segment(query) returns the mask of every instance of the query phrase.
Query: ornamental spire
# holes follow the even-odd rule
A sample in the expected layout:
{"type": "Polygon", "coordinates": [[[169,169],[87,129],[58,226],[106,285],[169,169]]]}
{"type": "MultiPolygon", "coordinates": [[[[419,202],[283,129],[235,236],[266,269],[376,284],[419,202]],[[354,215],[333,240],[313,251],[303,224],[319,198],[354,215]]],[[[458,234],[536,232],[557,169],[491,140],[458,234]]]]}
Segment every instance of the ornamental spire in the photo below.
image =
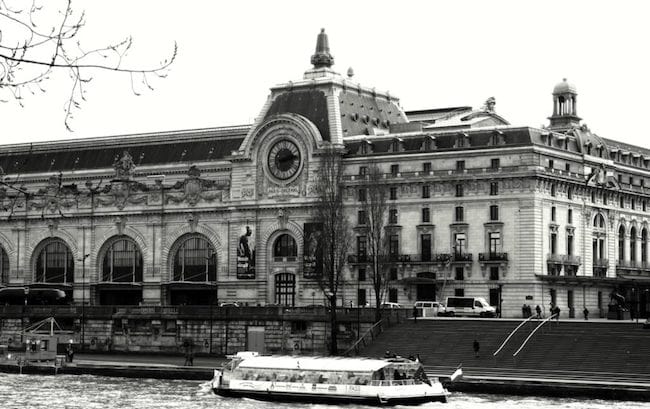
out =
{"type": "Polygon", "coordinates": [[[311,57],[311,62],[315,68],[320,68],[325,67],[330,68],[334,63],[334,57],[330,53],[327,35],[323,27],[317,38],[317,43],[315,53],[311,57]]]}

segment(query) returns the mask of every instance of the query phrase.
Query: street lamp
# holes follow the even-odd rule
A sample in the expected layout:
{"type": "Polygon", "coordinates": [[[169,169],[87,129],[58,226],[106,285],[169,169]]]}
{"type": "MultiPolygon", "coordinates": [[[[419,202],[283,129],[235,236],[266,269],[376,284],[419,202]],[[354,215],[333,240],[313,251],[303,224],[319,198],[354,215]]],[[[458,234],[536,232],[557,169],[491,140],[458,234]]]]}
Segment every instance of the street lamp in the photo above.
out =
{"type": "Polygon", "coordinates": [[[85,260],[91,254],[84,254],[81,260],[82,262],[82,302],[81,325],[81,350],[84,351],[85,323],[85,260]]]}

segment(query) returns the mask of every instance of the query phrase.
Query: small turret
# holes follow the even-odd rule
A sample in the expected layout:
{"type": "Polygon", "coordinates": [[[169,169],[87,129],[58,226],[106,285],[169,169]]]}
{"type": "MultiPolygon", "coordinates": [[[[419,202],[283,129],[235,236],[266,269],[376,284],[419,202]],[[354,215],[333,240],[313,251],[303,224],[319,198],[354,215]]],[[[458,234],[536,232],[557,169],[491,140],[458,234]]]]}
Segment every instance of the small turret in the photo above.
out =
{"type": "Polygon", "coordinates": [[[551,117],[549,117],[550,123],[550,129],[568,129],[581,126],[580,125],[581,118],[577,116],[577,91],[575,86],[567,82],[565,77],[562,82],[558,83],[554,88],[553,93],[553,113],[551,117]]]}

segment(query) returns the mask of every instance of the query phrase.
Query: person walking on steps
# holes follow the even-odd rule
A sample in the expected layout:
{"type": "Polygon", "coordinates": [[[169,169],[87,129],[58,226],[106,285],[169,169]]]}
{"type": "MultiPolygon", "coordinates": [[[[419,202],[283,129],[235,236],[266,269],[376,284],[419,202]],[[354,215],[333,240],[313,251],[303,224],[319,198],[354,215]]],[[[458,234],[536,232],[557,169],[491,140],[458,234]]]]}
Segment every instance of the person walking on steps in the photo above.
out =
{"type": "Polygon", "coordinates": [[[541,313],[541,308],[538,304],[536,307],[536,315],[537,313],[536,317],[537,319],[541,319],[542,318],[541,313]]]}
{"type": "Polygon", "coordinates": [[[475,339],[474,338],[473,344],[473,348],[475,355],[476,358],[480,357],[479,356],[480,345],[478,341],[475,339]]]}

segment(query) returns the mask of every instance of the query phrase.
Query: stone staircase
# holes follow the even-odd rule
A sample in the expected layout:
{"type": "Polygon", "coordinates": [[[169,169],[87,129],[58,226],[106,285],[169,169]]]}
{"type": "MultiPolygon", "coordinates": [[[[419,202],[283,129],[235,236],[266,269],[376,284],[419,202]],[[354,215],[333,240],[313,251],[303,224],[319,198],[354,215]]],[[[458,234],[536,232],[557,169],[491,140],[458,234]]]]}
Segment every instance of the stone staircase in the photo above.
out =
{"type": "Polygon", "coordinates": [[[616,322],[572,321],[548,322],[535,334],[515,359],[512,355],[539,322],[534,320],[524,325],[509,341],[496,357],[492,356],[508,335],[522,321],[514,320],[435,319],[429,320],[407,321],[386,329],[373,343],[360,352],[360,356],[381,357],[387,350],[405,357],[419,355],[425,365],[446,366],[453,367],[461,363],[465,366],[489,368],[526,368],[536,370],[555,370],[650,374],[650,330],[643,330],[641,324],[616,322]],[[479,358],[474,356],[473,344],[474,338],[480,342],[479,358]]]}

